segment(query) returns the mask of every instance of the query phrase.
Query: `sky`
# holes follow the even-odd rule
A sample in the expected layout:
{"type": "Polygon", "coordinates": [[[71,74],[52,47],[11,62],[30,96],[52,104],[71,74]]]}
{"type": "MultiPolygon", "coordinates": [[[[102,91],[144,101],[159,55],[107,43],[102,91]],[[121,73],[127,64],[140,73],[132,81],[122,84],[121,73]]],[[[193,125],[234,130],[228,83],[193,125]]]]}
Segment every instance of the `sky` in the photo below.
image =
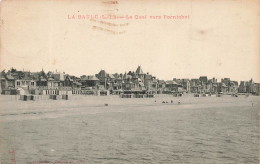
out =
{"type": "Polygon", "coordinates": [[[61,1],[26,0],[21,2],[17,0],[1,1],[1,25],[0,70],[14,68],[33,72],[42,70],[51,71],[59,71],[78,76],[83,75],[95,75],[102,69],[109,73],[122,73],[135,70],[140,64],[144,72],[148,72],[160,79],[167,80],[174,78],[198,78],[202,76],[215,77],[219,79],[227,77],[239,81],[252,79],[260,83],[260,37],[260,18],[259,1],[255,0],[225,0],[212,0],[166,1],[124,0],[107,0],[85,1],[81,0],[73,1],[69,0],[61,1]],[[121,16],[125,18],[115,20],[101,19],[77,19],[79,15],[96,15],[101,16],[106,14],[121,16]],[[189,16],[189,19],[163,19],[163,15],[172,16],[182,15],[189,16]],[[161,16],[161,19],[150,19],[150,16],[161,16]],[[144,19],[135,19],[136,14],[139,18],[147,17],[144,19]],[[131,15],[133,19],[125,19],[131,15]],[[72,19],[73,15],[77,18],[72,19]]]}

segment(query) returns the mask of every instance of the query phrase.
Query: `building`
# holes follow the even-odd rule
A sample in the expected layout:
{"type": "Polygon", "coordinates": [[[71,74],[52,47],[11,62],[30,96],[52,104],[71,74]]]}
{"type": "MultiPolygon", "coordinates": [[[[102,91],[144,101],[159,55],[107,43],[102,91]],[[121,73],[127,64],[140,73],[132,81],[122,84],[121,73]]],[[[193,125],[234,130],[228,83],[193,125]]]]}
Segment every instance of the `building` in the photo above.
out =
{"type": "Polygon", "coordinates": [[[238,88],[238,92],[241,93],[247,93],[247,82],[245,81],[240,81],[240,84],[238,88]]]}
{"type": "Polygon", "coordinates": [[[201,93],[201,83],[199,79],[191,79],[190,82],[190,87],[191,93],[201,93]]]}
{"type": "Polygon", "coordinates": [[[80,77],[80,81],[82,85],[82,88],[97,89],[97,86],[101,83],[99,83],[100,81],[96,76],[92,75],[87,75],[89,76],[84,75],[80,77]]]}
{"type": "Polygon", "coordinates": [[[96,73],[96,77],[99,79],[100,85],[103,85],[105,89],[109,90],[113,90],[113,85],[115,78],[112,74],[110,74],[106,73],[106,72],[105,70],[101,70],[97,75],[96,73]]]}
{"type": "Polygon", "coordinates": [[[116,73],[112,75],[115,77],[115,78],[112,84],[113,88],[113,93],[111,94],[119,94],[123,92],[123,74],[120,74],[116,73]]]}
{"type": "Polygon", "coordinates": [[[182,78],[181,83],[183,87],[184,92],[190,92],[190,80],[188,79],[183,79],[182,78]]]}
{"type": "Polygon", "coordinates": [[[217,83],[217,87],[218,87],[217,91],[219,92],[226,93],[228,92],[228,85],[227,87],[225,83],[218,82],[220,83],[217,83]]]}
{"type": "Polygon", "coordinates": [[[24,90],[25,91],[27,91],[24,93],[32,93],[31,91],[36,89],[36,80],[34,76],[29,72],[24,72],[24,76],[22,77],[16,77],[15,80],[15,88],[18,89],[20,88],[24,90]]]}
{"type": "Polygon", "coordinates": [[[255,95],[258,95],[259,97],[260,93],[260,83],[255,83],[255,86],[256,90],[255,95]]]}
{"type": "Polygon", "coordinates": [[[163,80],[158,80],[158,84],[157,93],[160,94],[162,94],[165,90],[166,92],[166,82],[163,80]]]}
{"type": "Polygon", "coordinates": [[[136,72],[137,77],[143,81],[141,82],[144,82],[145,74],[142,69],[141,66],[137,66],[139,67],[137,68],[135,74],[136,72]]]}
{"type": "Polygon", "coordinates": [[[182,89],[182,85],[177,83],[177,82],[173,80],[170,80],[166,81],[166,92],[170,93],[175,92],[182,92],[183,90],[182,89]]]}
{"type": "Polygon", "coordinates": [[[241,81],[239,85],[237,81],[233,81],[229,78],[223,78],[220,83],[214,78],[210,79],[206,76],[201,76],[197,79],[175,79],[166,81],[157,79],[156,77],[148,73],[144,73],[140,65],[135,71],[130,71],[124,74],[120,73],[109,74],[105,70],[101,70],[97,75],[84,75],[79,78],[75,76],[57,72],[51,72],[45,73],[43,70],[39,72],[21,71],[12,68],[6,72],[2,71],[0,75],[0,82],[1,90],[8,94],[14,94],[17,90],[18,93],[31,94],[87,94],[91,93],[100,94],[105,93],[119,94],[125,91],[128,93],[142,93],[155,94],[179,92],[204,93],[213,93],[222,92],[227,94],[240,92],[241,93],[251,93],[259,96],[259,83],[255,83],[251,78],[249,81],[241,81]]]}

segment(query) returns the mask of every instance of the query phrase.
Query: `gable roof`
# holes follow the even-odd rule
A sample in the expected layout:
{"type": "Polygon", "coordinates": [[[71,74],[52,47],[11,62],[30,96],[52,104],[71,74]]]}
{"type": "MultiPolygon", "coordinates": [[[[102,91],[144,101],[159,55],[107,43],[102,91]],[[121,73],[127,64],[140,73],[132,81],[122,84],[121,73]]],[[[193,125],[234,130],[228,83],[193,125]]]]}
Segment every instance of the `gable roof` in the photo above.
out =
{"type": "Polygon", "coordinates": [[[158,83],[161,84],[165,83],[165,81],[163,80],[159,80],[158,83]]]}
{"type": "Polygon", "coordinates": [[[48,80],[44,77],[42,75],[39,79],[41,80],[39,81],[46,81],[48,80]]]}
{"type": "Polygon", "coordinates": [[[108,74],[108,77],[112,79],[116,78],[114,77],[113,74],[108,74]]]}
{"type": "Polygon", "coordinates": [[[14,80],[15,78],[14,77],[10,75],[6,75],[6,78],[9,80],[14,80]]]}
{"type": "Polygon", "coordinates": [[[81,80],[86,81],[99,81],[99,80],[96,76],[90,75],[88,76],[81,77],[81,80]]]}
{"type": "Polygon", "coordinates": [[[67,74],[65,75],[63,76],[65,76],[64,80],[67,79],[68,79],[68,80],[73,82],[73,80],[71,76],[67,74]]]}
{"type": "Polygon", "coordinates": [[[166,80],[166,84],[169,84],[178,85],[178,83],[172,80],[168,80],[167,82],[166,80]]]}
{"type": "Polygon", "coordinates": [[[137,70],[136,71],[137,74],[143,74],[143,69],[142,71],[141,66],[138,66],[137,70]]]}

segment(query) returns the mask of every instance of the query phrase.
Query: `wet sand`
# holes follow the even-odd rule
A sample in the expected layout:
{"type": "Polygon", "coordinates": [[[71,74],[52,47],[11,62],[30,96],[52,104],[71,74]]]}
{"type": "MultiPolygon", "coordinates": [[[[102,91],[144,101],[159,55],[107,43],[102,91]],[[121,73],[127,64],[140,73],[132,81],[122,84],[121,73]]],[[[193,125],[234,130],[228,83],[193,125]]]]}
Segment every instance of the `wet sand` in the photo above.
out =
{"type": "Polygon", "coordinates": [[[259,163],[259,107],[260,97],[252,96],[246,97],[242,95],[236,98],[227,95],[222,97],[195,97],[188,95],[181,97],[174,97],[167,95],[159,95],[155,98],[135,99],[123,99],[116,96],[79,96],[71,96],[69,100],[49,100],[43,98],[37,101],[22,101],[15,99],[15,96],[1,96],[0,121],[0,158],[2,163],[10,163],[14,160],[18,163],[64,163],[68,162],[77,163],[259,163]]]}

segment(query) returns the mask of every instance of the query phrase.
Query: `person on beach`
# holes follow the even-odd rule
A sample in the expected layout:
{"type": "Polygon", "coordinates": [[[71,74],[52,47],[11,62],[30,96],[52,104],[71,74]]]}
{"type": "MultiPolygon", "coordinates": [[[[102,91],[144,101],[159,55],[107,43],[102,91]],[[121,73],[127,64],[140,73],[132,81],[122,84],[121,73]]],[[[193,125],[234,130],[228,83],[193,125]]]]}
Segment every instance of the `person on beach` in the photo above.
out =
{"type": "Polygon", "coordinates": [[[180,100],[179,99],[178,104],[180,104],[180,100]]]}

